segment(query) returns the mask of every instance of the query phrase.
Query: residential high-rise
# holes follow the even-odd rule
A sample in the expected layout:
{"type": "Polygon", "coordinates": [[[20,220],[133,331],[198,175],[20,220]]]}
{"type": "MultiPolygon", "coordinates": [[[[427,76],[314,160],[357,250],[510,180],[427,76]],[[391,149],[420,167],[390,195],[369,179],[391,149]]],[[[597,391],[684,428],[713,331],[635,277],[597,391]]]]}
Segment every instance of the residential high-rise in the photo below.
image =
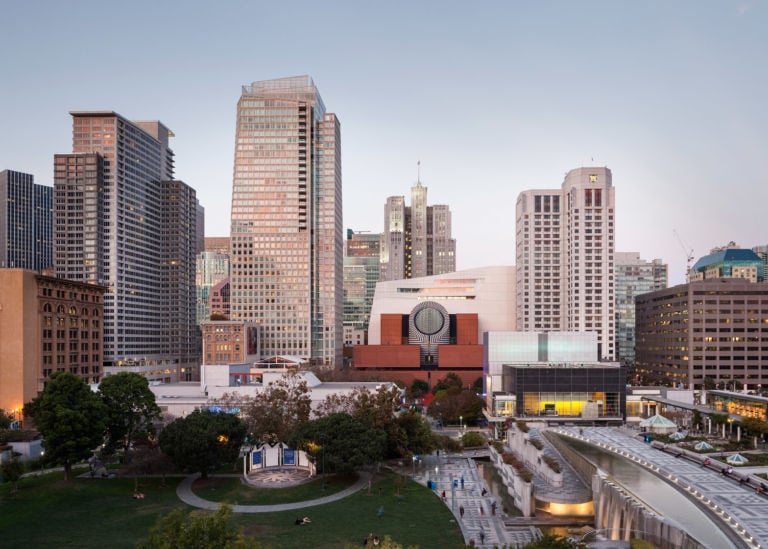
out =
{"type": "Polygon", "coordinates": [[[640,295],[667,287],[668,266],[659,259],[651,261],[642,260],[639,254],[634,252],[616,252],[614,257],[615,261],[616,329],[616,346],[617,358],[623,366],[627,366],[629,373],[633,373],[635,354],[635,297],[640,295]]]}
{"type": "Polygon", "coordinates": [[[519,195],[516,208],[517,310],[517,327],[523,331],[541,331],[598,332],[599,360],[615,360],[614,250],[615,202],[611,170],[603,167],[581,167],[568,172],[559,190],[527,190],[519,195]]]}
{"type": "Polygon", "coordinates": [[[380,248],[381,234],[373,233],[356,233],[347,229],[346,253],[344,259],[344,345],[348,346],[360,343],[365,343],[365,332],[367,331],[376,285],[379,279],[380,262],[380,248]]]}
{"type": "Polygon", "coordinates": [[[265,357],[284,354],[308,359],[312,364],[328,367],[342,366],[343,274],[343,246],[340,126],[336,115],[327,112],[319,93],[310,76],[299,76],[256,82],[244,87],[238,104],[231,226],[231,276],[230,291],[232,320],[249,320],[258,323],[261,354],[265,357]]]}
{"type": "Polygon", "coordinates": [[[53,188],[34,183],[33,175],[4,169],[0,174],[0,268],[18,268],[39,271],[53,267],[53,188]]]}
{"type": "Polygon", "coordinates": [[[380,281],[397,280],[444,274],[454,272],[456,268],[456,242],[451,236],[451,212],[447,205],[427,206],[427,189],[419,180],[411,189],[411,206],[406,206],[404,196],[389,197],[385,205],[384,231],[381,242],[381,254],[380,281]]]}
{"type": "Polygon", "coordinates": [[[188,339],[194,325],[194,259],[198,205],[194,191],[183,183],[173,180],[173,151],[168,147],[171,131],[158,121],[130,121],[112,111],[71,112],[73,119],[73,154],[56,154],[54,191],[55,265],[57,277],[81,282],[101,284],[108,288],[104,296],[103,349],[105,374],[125,370],[137,372],[153,380],[174,381],[195,376],[200,357],[190,355],[188,339]]]}

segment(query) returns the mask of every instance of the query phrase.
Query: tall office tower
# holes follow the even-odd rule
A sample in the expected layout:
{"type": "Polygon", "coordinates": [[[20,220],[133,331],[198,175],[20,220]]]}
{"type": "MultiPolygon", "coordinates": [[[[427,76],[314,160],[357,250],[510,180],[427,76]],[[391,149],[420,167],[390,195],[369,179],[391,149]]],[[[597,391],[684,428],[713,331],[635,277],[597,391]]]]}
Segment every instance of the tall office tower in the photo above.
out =
{"type": "Polygon", "coordinates": [[[196,253],[202,253],[205,249],[205,208],[198,203],[197,207],[196,216],[196,253]]]}
{"type": "Polygon", "coordinates": [[[173,180],[173,153],[168,145],[172,132],[158,121],[132,122],[112,111],[71,112],[73,119],[73,153],[55,155],[54,214],[56,275],[60,278],[105,285],[103,328],[104,373],[109,374],[125,369],[139,373],[153,380],[178,381],[189,359],[178,349],[169,349],[167,334],[183,334],[178,325],[189,321],[188,310],[167,310],[171,299],[175,303],[188,302],[180,294],[194,291],[194,262],[188,258],[188,242],[195,243],[197,202],[193,190],[173,180]]]}
{"type": "Polygon", "coordinates": [[[427,206],[427,188],[418,181],[411,189],[411,206],[406,206],[404,197],[400,196],[389,197],[385,205],[384,231],[381,244],[381,257],[380,280],[396,280],[444,274],[454,272],[456,268],[456,242],[451,236],[451,212],[447,205],[427,206]]]}
{"type": "Polygon", "coordinates": [[[200,209],[195,190],[180,181],[172,180],[161,182],[163,243],[163,269],[162,278],[164,303],[163,308],[164,347],[162,351],[163,356],[174,357],[178,362],[179,376],[182,381],[199,380],[199,366],[202,355],[201,333],[197,325],[195,273],[197,248],[199,244],[197,226],[200,209]]]}
{"type": "Polygon", "coordinates": [[[615,261],[616,329],[616,345],[617,359],[628,368],[628,372],[632,375],[634,369],[635,353],[635,327],[636,323],[635,306],[635,297],[650,292],[667,288],[668,266],[659,259],[648,261],[641,259],[639,253],[629,252],[616,252],[614,257],[615,261]]]}
{"type": "Polygon", "coordinates": [[[517,318],[518,329],[525,331],[552,331],[597,332],[600,360],[615,360],[614,309],[614,190],[610,169],[597,167],[586,167],[572,170],[566,174],[560,190],[528,190],[519,195],[516,206],[517,318]]]}
{"type": "Polygon", "coordinates": [[[207,237],[205,241],[205,250],[197,256],[196,265],[197,311],[197,325],[210,320],[211,310],[211,289],[221,281],[230,276],[230,270],[229,237],[207,237]]]}
{"type": "Polygon", "coordinates": [[[231,320],[251,320],[260,325],[261,352],[263,356],[291,355],[307,359],[313,364],[329,367],[342,366],[343,274],[343,247],[340,127],[337,116],[325,112],[325,106],[311,78],[306,75],[251,83],[244,87],[238,104],[231,226],[231,320]]]}
{"type": "Polygon", "coordinates": [[[365,332],[368,328],[371,308],[377,283],[379,279],[379,264],[381,234],[369,233],[356,233],[347,229],[346,253],[344,259],[344,344],[348,346],[366,342],[365,332]]]}
{"type": "Polygon", "coordinates": [[[34,183],[33,175],[4,169],[0,174],[0,268],[18,268],[39,271],[52,268],[53,264],[53,188],[34,183]]]}

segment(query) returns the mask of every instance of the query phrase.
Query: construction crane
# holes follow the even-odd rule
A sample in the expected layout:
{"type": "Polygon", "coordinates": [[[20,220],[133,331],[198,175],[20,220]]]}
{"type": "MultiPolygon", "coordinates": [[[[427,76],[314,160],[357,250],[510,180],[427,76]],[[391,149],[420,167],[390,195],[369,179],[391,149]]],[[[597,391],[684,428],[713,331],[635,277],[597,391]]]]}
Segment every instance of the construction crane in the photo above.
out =
{"type": "Polygon", "coordinates": [[[686,282],[690,282],[690,273],[692,264],[694,257],[694,250],[686,245],[678,233],[674,228],[673,232],[678,241],[686,254],[686,282]]]}

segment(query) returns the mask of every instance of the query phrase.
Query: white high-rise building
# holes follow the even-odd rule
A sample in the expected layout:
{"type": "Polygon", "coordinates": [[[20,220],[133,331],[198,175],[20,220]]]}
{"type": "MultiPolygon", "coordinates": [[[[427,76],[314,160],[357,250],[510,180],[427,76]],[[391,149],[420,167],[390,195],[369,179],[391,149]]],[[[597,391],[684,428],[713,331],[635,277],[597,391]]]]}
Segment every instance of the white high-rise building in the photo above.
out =
{"type": "Polygon", "coordinates": [[[541,331],[596,332],[598,336],[599,358],[603,360],[615,360],[615,308],[614,252],[615,202],[611,171],[603,167],[585,167],[568,171],[559,190],[527,190],[519,195],[516,208],[517,326],[522,331],[541,331]]]}

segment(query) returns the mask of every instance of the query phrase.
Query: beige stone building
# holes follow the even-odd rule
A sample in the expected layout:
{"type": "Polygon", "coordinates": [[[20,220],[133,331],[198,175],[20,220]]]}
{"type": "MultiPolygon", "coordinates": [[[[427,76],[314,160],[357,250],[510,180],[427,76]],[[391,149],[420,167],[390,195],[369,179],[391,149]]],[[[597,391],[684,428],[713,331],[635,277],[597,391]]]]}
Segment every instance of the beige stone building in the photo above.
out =
{"type": "Polygon", "coordinates": [[[43,388],[49,376],[55,371],[68,371],[80,377],[88,383],[98,383],[102,376],[103,346],[103,295],[106,289],[102,286],[56,278],[21,269],[0,269],[0,408],[19,414],[24,404],[34,398],[43,388]]]}

